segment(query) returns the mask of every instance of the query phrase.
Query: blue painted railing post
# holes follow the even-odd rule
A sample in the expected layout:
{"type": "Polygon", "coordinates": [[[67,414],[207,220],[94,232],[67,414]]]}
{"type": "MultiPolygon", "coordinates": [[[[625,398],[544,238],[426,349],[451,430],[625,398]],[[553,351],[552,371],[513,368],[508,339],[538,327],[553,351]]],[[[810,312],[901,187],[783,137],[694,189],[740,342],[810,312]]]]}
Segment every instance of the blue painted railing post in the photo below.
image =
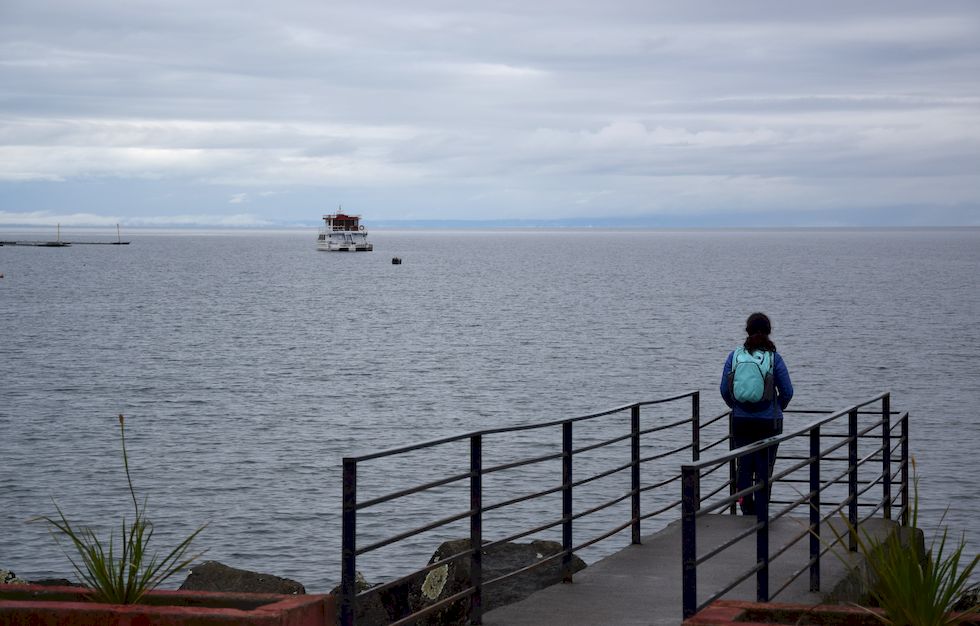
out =
{"type": "Polygon", "coordinates": [[[470,559],[470,581],[473,588],[473,593],[470,597],[469,618],[469,624],[482,624],[482,584],[483,578],[482,563],[482,437],[479,433],[470,437],[470,546],[472,551],[470,559]]]}
{"type": "MultiPolygon", "coordinates": [[[[692,392],[692,461],[696,462],[700,460],[700,395],[699,391],[692,392]]],[[[695,496],[698,510],[700,508],[700,481],[697,481],[695,496]]]]}
{"type": "Polygon", "coordinates": [[[775,454],[775,450],[770,447],[767,447],[755,454],[756,460],[756,472],[761,488],[754,495],[756,511],[756,521],[759,528],[756,533],[756,563],[761,566],[756,574],[757,602],[769,602],[769,573],[768,569],[769,561],[769,519],[768,512],[770,480],[769,475],[769,456],[775,454]]]}
{"type": "Polygon", "coordinates": [[[883,514],[886,520],[892,520],[891,465],[891,445],[890,394],[886,393],[882,399],[882,483],[883,493],[882,495],[884,503],[883,514]]]}
{"type": "Polygon", "coordinates": [[[696,515],[698,507],[697,498],[700,468],[684,465],[682,469],[682,586],[683,616],[686,620],[697,612],[697,567],[696,536],[696,515]]]}
{"type": "Polygon", "coordinates": [[[901,447],[902,493],[902,526],[908,526],[910,513],[910,497],[909,465],[910,461],[909,452],[909,415],[906,411],[901,418],[902,425],[901,430],[902,443],[901,447]]]}
{"type": "Polygon", "coordinates": [[[820,532],[821,503],[820,460],[820,426],[816,425],[810,432],[810,448],[809,452],[810,458],[809,486],[810,494],[809,502],[810,506],[809,517],[810,526],[809,553],[811,564],[809,569],[810,591],[815,592],[820,590],[820,555],[821,551],[820,532]]]}
{"type": "Polygon", "coordinates": [[[570,420],[562,424],[562,520],[562,544],[564,553],[562,559],[562,582],[571,583],[573,576],[571,566],[573,543],[573,495],[572,491],[573,469],[573,424],[570,420]]]}
{"type": "MultiPolygon", "coordinates": [[[[737,491],[737,462],[734,458],[729,461],[729,495],[732,499],[729,508],[730,515],[738,515],[737,504],[734,496],[737,491]]],[[[733,419],[733,411],[728,411],[728,432],[729,450],[734,449],[733,419]]]]}
{"type": "Polygon", "coordinates": [[[638,404],[631,407],[631,513],[632,520],[631,531],[631,544],[641,544],[641,524],[640,520],[641,512],[640,477],[640,407],[638,404]]]}
{"type": "Polygon", "coordinates": [[[852,409],[848,415],[848,512],[849,528],[848,537],[849,551],[857,551],[858,496],[858,409],[852,409]]]}
{"type": "Polygon", "coordinates": [[[356,493],[357,462],[346,458],[343,461],[342,508],[342,562],[341,579],[340,618],[342,626],[353,626],[355,620],[356,600],[356,493]]]}

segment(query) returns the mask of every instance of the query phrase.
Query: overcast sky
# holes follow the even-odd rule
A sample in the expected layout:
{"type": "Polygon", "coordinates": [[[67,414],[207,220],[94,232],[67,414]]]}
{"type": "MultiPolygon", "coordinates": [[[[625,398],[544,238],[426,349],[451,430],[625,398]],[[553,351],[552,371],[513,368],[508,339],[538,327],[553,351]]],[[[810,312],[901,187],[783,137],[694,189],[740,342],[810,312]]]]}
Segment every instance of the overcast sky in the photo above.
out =
{"type": "Polygon", "coordinates": [[[0,0],[0,224],[267,226],[313,224],[339,204],[372,220],[618,218],[667,225],[980,225],[980,2],[677,2],[561,1],[467,2],[175,0],[148,2],[136,0],[0,0]]]}

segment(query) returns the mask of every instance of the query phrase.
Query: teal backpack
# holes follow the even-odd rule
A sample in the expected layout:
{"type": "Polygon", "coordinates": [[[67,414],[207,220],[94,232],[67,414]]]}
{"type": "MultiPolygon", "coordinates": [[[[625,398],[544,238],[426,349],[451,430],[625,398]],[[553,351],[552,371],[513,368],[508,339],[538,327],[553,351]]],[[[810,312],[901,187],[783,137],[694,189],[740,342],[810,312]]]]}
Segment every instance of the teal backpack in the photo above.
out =
{"type": "Polygon", "coordinates": [[[728,381],[730,394],[737,401],[743,403],[755,403],[763,400],[770,401],[774,398],[774,353],[761,350],[750,352],[740,345],[733,353],[731,370],[728,381]]]}

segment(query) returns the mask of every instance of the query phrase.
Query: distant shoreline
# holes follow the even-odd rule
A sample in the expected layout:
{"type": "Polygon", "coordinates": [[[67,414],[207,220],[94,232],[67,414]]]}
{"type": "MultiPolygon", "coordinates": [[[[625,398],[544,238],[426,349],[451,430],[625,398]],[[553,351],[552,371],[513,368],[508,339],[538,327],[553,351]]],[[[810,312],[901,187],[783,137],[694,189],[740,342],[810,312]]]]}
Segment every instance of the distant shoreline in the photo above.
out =
{"type": "MultiPolygon", "coordinates": [[[[794,232],[804,233],[837,232],[980,232],[980,225],[906,226],[785,226],[667,227],[632,225],[610,225],[517,224],[504,221],[490,222],[399,222],[382,220],[374,221],[365,220],[368,229],[374,232],[462,231],[471,232],[638,232],[695,233],[758,232],[763,233],[794,232]]],[[[244,234],[308,234],[317,230],[320,225],[312,223],[308,225],[274,226],[146,226],[122,227],[126,235],[211,235],[244,234]]],[[[72,234],[101,235],[116,237],[115,227],[87,226],[74,226],[61,224],[62,238],[68,240],[72,234]]],[[[48,235],[55,226],[47,225],[10,225],[0,227],[0,239],[7,233],[48,235]]]]}

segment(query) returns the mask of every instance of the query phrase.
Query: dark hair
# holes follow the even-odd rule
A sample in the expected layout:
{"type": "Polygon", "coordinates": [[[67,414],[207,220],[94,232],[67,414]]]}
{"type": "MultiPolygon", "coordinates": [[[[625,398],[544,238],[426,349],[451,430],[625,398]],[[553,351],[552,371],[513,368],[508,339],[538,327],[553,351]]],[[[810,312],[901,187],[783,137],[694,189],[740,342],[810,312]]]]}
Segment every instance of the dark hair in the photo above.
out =
{"type": "Polygon", "coordinates": [[[777,346],[768,338],[771,331],[771,323],[768,317],[759,311],[750,315],[746,322],[746,329],[747,337],[743,345],[749,352],[760,350],[775,352],[777,346]]]}

